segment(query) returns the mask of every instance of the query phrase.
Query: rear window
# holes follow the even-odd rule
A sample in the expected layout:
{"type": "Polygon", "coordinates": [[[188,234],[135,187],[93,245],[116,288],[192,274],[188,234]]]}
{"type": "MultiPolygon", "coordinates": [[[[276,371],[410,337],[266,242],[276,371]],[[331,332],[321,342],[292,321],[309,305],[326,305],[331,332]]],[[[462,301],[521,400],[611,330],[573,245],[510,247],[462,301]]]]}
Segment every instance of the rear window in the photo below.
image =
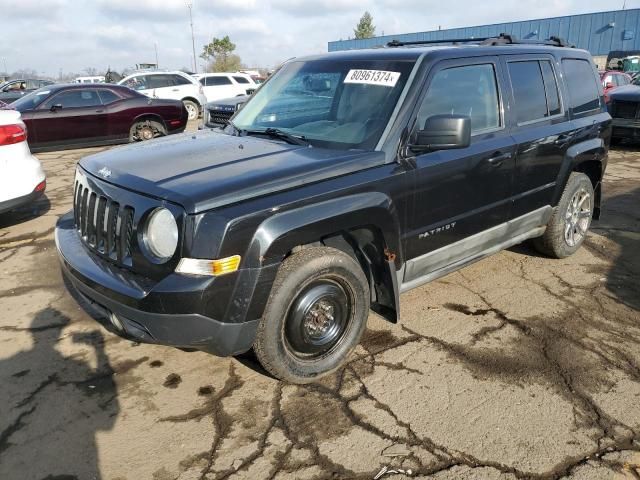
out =
{"type": "Polygon", "coordinates": [[[571,109],[574,116],[600,109],[600,97],[593,67],[591,63],[586,60],[578,59],[564,59],[562,62],[565,74],[571,109]]]}
{"type": "Polygon", "coordinates": [[[533,61],[526,61],[510,62],[508,67],[515,99],[515,108],[519,124],[541,120],[561,113],[560,99],[555,75],[550,61],[531,60],[533,61]]]}

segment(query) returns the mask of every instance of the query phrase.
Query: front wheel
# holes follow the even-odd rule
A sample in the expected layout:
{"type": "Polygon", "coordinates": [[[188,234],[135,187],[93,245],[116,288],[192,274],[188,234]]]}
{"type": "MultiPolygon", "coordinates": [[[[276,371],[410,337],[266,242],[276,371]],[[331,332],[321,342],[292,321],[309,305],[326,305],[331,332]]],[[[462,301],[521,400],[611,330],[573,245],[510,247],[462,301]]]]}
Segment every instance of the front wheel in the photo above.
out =
{"type": "Polygon", "coordinates": [[[199,117],[199,106],[195,102],[188,100],[183,100],[183,103],[188,114],[188,121],[195,120],[199,117]]]}
{"type": "Polygon", "coordinates": [[[587,175],[577,172],[572,172],[568,180],[558,205],[554,209],[552,216],[548,223],[547,228],[543,236],[533,239],[533,244],[537,250],[546,255],[559,259],[568,257],[577,251],[584,241],[592,220],[594,205],[594,190],[591,181],[587,175]]]}
{"type": "Polygon", "coordinates": [[[351,256],[333,248],[313,247],[304,249],[285,260],[279,270],[268,302],[259,325],[254,346],[255,353],[265,369],[279,379],[300,384],[311,382],[338,369],[357,345],[365,328],[369,310],[369,285],[360,266],[351,256]]]}

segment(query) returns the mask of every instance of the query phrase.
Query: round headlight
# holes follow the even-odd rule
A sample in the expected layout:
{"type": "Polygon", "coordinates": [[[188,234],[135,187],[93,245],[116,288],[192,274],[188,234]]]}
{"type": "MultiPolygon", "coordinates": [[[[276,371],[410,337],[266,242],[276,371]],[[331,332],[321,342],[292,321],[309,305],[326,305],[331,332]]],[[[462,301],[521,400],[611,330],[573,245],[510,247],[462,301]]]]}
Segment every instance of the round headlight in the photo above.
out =
{"type": "Polygon", "coordinates": [[[153,255],[162,260],[167,260],[172,257],[176,250],[178,243],[178,229],[176,221],[172,213],[167,208],[161,208],[154,211],[148,219],[145,234],[145,241],[146,245],[153,255]]]}

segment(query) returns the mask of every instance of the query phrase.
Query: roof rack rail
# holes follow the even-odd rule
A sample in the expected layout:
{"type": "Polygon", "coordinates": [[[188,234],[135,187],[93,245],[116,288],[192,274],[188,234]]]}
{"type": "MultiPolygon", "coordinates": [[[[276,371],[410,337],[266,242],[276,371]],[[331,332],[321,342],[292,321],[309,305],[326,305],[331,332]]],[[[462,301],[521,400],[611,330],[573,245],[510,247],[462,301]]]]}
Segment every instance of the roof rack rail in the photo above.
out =
{"type": "Polygon", "coordinates": [[[422,45],[449,44],[474,43],[491,46],[500,45],[512,45],[516,44],[535,45],[544,45],[562,47],[575,48],[575,46],[556,36],[552,36],[546,40],[534,40],[526,39],[522,40],[510,34],[502,33],[496,37],[486,37],[466,38],[414,41],[404,41],[394,40],[387,43],[387,47],[417,46],[422,45]]]}

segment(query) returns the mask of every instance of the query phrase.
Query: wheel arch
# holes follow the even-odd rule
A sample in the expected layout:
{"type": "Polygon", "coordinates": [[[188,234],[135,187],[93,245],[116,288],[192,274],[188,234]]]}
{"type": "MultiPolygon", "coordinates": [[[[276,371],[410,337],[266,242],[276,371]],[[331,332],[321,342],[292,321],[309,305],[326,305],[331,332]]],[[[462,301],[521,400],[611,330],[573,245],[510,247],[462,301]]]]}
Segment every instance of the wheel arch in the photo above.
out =
{"type": "Polygon", "coordinates": [[[149,121],[153,121],[157,122],[161,124],[167,133],[167,126],[164,120],[160,115],[153,113],[144,113],[135,117],[131,125],[131,127],[137,123],[149,120],[149,121]]]}
{"type": "Polygon", "coordinates": [[[263,222],[258,228],[248,249],[246,268],[257,268],[281,263],[287,257],[302,248],[316,245],[324,245],[339,249],[352,256],[361,266],[370,283],[372,309],[390,321],[396,322],[399,316],[399,287],[396,273],[403,261],[400,238],[400,226],[394,206],[390,198],[381,192],[368,192],[334,199],[276,214],[263,222]]]}
{"type": "Polygon", "coordinates": [[[553,200],[553,206],[557,205],[568,180],[569,176],[572,172],[578,172],[586,174],[590,179],[594,189],[594,209],[593,218],[597,220],[600,216],[601,206],[601,184],[606,166],[607,150],[604,140],[601,138],[594,138],[575,144],[568,149],[562,166],[559,175],[553,200]]]}
{"type": "Polygon", "coordinates": [[[204,107],[203,106],[195,97],[189,96],[187,96],[181,99],[182,102],[186,101],[190,101],[194,103],[200,108],[204,107]]]}

